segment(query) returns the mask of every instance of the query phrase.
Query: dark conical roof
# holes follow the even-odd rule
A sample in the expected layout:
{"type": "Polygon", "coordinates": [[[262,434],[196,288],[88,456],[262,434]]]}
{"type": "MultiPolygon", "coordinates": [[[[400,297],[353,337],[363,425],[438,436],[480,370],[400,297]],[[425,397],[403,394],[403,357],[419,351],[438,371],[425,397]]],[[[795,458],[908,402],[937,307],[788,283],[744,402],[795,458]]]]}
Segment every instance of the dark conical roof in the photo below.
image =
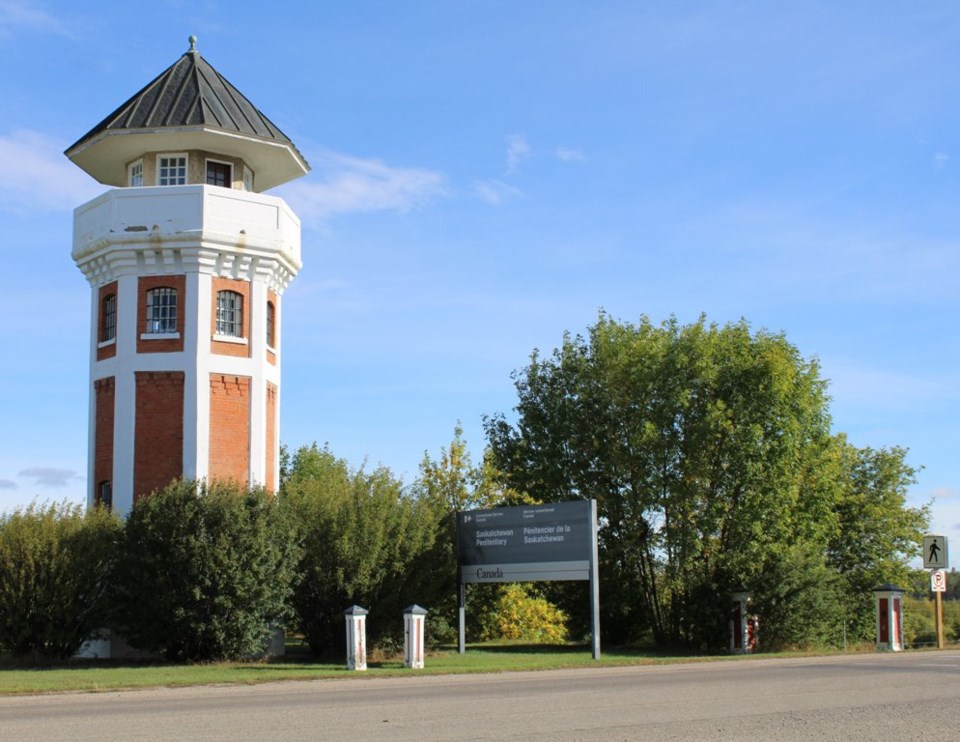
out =
{"type": "Polygon", "coordinates": [[[290,139],[219,73],[192,46],[190,50],[70,147],[71,150],[105,130],[194,126],[211,126],[226,130],[290,143],[290,139]]]}
{"type": "Polygon", "coordinates": [[[170,130],[219,132],[251,138],[287,149],[302,167],[301,175],[310,168],[290,139],[237,89],[208,63],[195,48],[196,37],[190,37],[191,48],[174,63],[67,149],[65,154],[86,169],[76,156],[97,141],[114,134],[155,134],[170,130]]]}

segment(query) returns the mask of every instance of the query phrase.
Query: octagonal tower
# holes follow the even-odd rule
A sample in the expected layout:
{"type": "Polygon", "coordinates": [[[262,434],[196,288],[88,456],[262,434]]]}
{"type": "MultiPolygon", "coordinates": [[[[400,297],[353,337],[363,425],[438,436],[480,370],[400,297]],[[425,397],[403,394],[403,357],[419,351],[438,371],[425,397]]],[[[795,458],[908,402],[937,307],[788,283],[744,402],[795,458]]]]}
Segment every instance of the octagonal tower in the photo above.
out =
{"type": "Polygon", "coordinates": [[[137,499],[179,477],[231,481],[275,489],[278,485],[282,294],[301,267],[299,220],[283,200],[262,192],[305,174],[310,168],[291,140],[200,56],[193,36],[187,53],[64,152],[73,162],[111,190],[75,209],[72,257],[91,285],[88,504],[104,504],[125,515],[137,499]]]}

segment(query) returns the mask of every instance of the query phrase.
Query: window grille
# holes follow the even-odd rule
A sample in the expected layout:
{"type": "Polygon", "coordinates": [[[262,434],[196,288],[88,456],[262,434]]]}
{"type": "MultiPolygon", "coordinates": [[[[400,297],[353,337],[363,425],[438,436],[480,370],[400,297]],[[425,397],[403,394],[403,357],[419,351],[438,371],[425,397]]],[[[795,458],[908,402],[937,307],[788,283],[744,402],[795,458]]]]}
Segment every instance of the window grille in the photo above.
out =
{"type": "Polygon", "coordinates": [[[273,302],[267,302],[266,313],[266,339],[268,347],[275,347],[275,308],[273,302]]]}
{"type": "Polygon", "coordinates": [[[226,336],[243,337],[243,296],[237,292],[229,291],[218,291],[217,296],[216,319],[216,334],[226,336]]]}
{"type": "Polygon", "coordinates": [[[187,156],[171,156],[169,157],[160,157],[158,167],[158,185],[162,186],[183,185],[187,183],[187,156]]]}
{"type": "Polygon", "coordinates": [[[116,335],[116,322],[117,318],[116,309],[116,295],[110,294],[103,299],[102,309],[101,332],[100,340],[103,342],[114,339],[116,335]]]}
{"type": "Polygon", "coordinates": [[[143,162],[141,160],[132,164],[129,169],[129,185],[132,187],[136,187],[143,186],[143,162]]]}
{"type": "Polygon", "coordinates": [[[177,333],[177,293],[175,289],[167,287],[153,288],[147,292],[147,304],[146,333],[154,334],[165,333],[177,333]]]}

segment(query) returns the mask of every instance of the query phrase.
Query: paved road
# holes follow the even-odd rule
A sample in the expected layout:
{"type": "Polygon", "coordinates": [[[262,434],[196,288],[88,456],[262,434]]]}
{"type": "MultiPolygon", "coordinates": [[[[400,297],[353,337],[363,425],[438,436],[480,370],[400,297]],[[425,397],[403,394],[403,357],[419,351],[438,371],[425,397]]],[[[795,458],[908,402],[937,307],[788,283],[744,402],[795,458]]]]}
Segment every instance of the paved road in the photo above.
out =
{"type": "Polygon", "coordinates": [[[462,676],[421,676],[279,683],[259,685],[0,698],[0,740],[23,742],[146,740],[505,740],[778,740],[921,740],[939,742],[958,738],[960,727],[960,651],[795,659],[763,659],[679,665],[462,676]]]}

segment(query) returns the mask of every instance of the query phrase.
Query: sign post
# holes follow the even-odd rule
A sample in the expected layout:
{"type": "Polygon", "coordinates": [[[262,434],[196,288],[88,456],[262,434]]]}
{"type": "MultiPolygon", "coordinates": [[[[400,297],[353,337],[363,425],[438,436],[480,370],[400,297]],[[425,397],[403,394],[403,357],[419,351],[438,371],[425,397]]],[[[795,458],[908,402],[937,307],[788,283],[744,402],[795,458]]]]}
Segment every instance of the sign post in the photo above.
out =
{"type": "Polygon", "coordinates": [[[923,565],[925,569],[931,569],[931,589],[934,593],[936,605],[935,609],[936,619],[937,649],[944,649],[942,594],[946,589],[946,569],[948,565],[948,545],[946,537],[939,535],[928,535],[923,537],[922,548],[923,565]]]}
{"type": "Polygon", "coordinates": [[[590,582],[590,592],[593,659],[600,659],[597,509],[595,499],[530,506],[507,507],[458,513],[458,573],[459,653],[465,652],[465,584],[470,583],[585,580],[590,582]]]}

